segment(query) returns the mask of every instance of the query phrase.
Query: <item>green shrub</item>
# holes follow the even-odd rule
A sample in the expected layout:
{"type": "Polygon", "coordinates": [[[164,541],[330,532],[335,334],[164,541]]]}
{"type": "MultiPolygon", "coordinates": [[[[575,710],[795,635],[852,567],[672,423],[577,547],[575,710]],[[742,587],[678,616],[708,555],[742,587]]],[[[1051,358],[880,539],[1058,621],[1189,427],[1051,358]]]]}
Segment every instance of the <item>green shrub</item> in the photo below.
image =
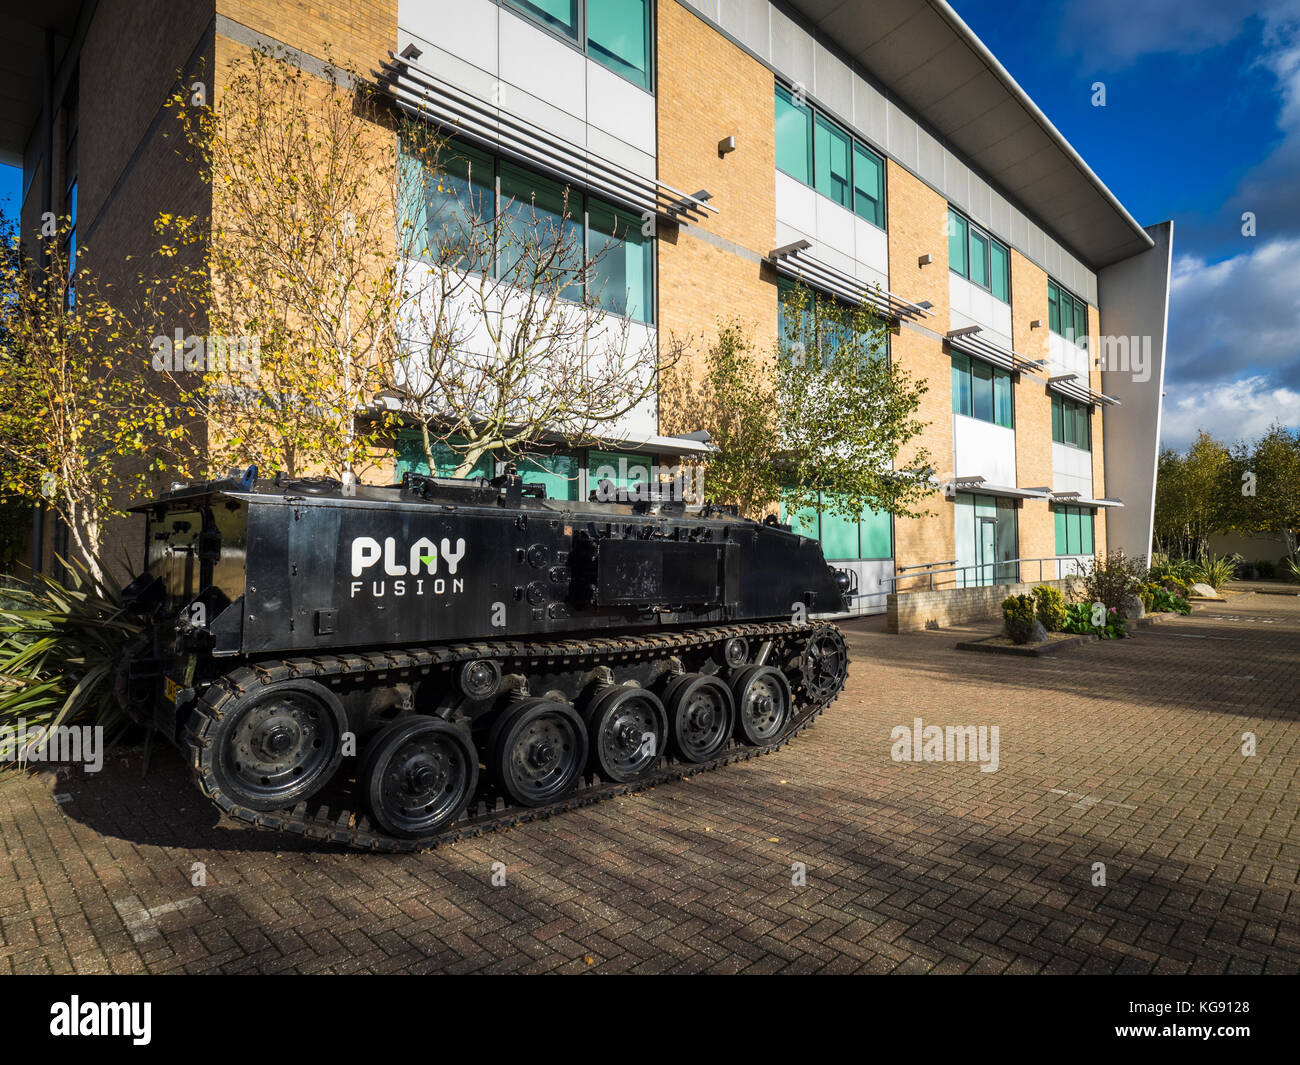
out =
{"type": "Polygon", "coordinates": [[[67,587],[43,574],[34,584],[6,587],[0,607],[0,725],[15,726],[23,718],[29,730],[78,722],[104,726],[113,741],[129,723],[118,708],[112,692],[113,666],[122,645],[141,629],[138,620],[124,610],[119,586],[108,577],[98,589],[82,570],[72,566],[67,587]]]}
{"type": "Polygon", "coordinates": [[[1092,625],[1093,602],[1078,602],[1070,605],[1067,609],[1067,617],[1063,627],[1064,632],[1076,634],[1096,635],[1103,639],[1115,639],[1127,637],[1127,630],[1124,620],[1119,614],[1116,607],[1107,608],[1104,615],[1105,620],[1101,626],[1092,625]]]}
{"type": "Polygon", "coordinates": [[[1134,594],[1145,576],[1145,568],[1141,561],[1129,558],[1123,551],[1116,550],[1094,558],[1088,567],[1083,578],[1084,595],[1089,602],[1101,602],[1108,608],[1120,608],[1127,596],[1134,594]]]}
{"type": "Polygon", "coordinates": [[[1186,584],[1192,583],[1194,579],[1193,575],[1194,563],[1185,559],[1171,559],[1167,554],[1153,553],[1151,557],[1148,576],[1149,580],[1159,583],[1164,583],[1166,579],[1172,578],[1186,584]]]}
{"type": "Polygon", "coordinates": [[[1183,614],[1191,614],[1191,606],[1186,597],[1175,593],[1157,585],[1152,585],[1152,606],[1147,608],[1153,612],[1177,612],[1183,614]]]}
{"type": "Polygon", "coordinates": [[[1237,567],[1241,561],[1241,557],[1235,554],[1230,556],[1216,556],[1196,564],[1193,569],[1193,583],[1205,583],[1217,591],[1236,575],[1237,567]]]}
{"type": "Polygon", "coordinates": [[[1033,600],[1026,594],[1007,597],[1001,604],[1006,635],[1016,644],[1028,643],[1032,638],[1035,619],[1035,609],[1033,600]]]}
{"type": "Polygon", "coordinates": [[[1284,560],[1284,572],[1286,577],[1293,581],[1300,582],[1300,560],[1288,558],[1284,560]]]}
{"type": "Polygon", "coordinates": [[[1036,616],[1048,632],[1060,631],[1066,619],[1066,604],[1062,592],[1057,588],[1047,585],[1038,585],[1032,591],[1035,601],[1036,616]]]}

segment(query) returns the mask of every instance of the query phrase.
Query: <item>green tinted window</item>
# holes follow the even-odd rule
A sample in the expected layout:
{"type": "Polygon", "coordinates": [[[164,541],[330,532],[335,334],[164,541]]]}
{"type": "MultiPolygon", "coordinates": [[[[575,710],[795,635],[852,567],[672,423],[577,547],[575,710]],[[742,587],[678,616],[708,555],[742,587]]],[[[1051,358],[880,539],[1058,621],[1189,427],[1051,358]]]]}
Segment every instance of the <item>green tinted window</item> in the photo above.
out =
{"type": "Polygon", "coordinates": [[[641,220],[636,216],[592,200],[588,208],[587,253],[591,266],[588,281],[592,297],[603,309],[644,322],[652,322],[652,240],[642,235],[641,220]]]}
{"type": "Polygon", "coordinates": [[[851,207],[851,185],[850,178],[851,156],[851,142],[847,134],[818,114],[815,121],[814,145],[815,181],[816,190],[844,207],[851,207]]]}
{"type": "Polygon", "coordinates": [[[968,236],[968,225],[965,218],[950,210],[948,218],[949,234],[949,246],[950,268],[962,276],[968,276],[968,261],[969,257],[968,236]]]}
{"type": "Polygon", "coordinates": [[[878,511],[868,508],[861,520],[859,533],[860,547],[860,557],[866,559],[885,559],[893,556],[891,532],[892,528],[891,517],[887,511],[878,511]]]}
{"type": "Polygon", "coordinates": [[[451,266],[482,269],[488,265],[485,261],[465,262],[465,255],[476,247],[481,252],[485,245],[483,223],[490,223],[495,211],[494,159],[489,154],[450,140],[435,154],[403,152],[400,195],[403,201],[404,224],[417,228],[413,244],[419,258],[451,266]]]}
{"type": "Polygon", "coordinates": [[[1060,297],[1059,289],[1054,283],[1049,281],[1048,288],[1049,312],[1049,328],[1053,333],[1061,334],[1060,297]]]}
{"type": "Polygon", "coordinates": [[[1009,252],[1005,246],[996,241],[991,241],[990,246],[991,268],[991,291],[995,297],[1004,302],[1009,302],[1009,252]]]}
{"type": "Polygon", "coordinates": [[[787,497],[783,496],[781,503],[781,519],[783,523],[789,524],[795,533],[811,539],[819,539],[819,519],[817,507],[807,507],[797,510],[789,510],[787,497]]]}
{"type": "Polygon", "coordinates": [[[578,0],[505,0],[509,6],[576,41],[578,37],[578,0]]]}
{"type": "Polygon", "coordinates": [[[884,228],[884,173],[883,160],[864,146],[855,142],[853,163],[854,209],[859,216],[879,227],[884,228]]]}
{"type": "MultiPolygon", "coordinates": [[[[499,256],[500,277],[513,280],[528,289],[537,262],[546,262],[561,242],[565,250],[559,260],[575,258],[573,251],[582,247],[581,197],[560,184],[510,164],[502,163],[500,167],[501,210],[506,219],[499,256]]],[[[576,282],[561,294],[566,298],[577,300],[582,296],[576,282]]],[[[571,261],[566,264],[576,270],[577,264],[571,261]]]]}
{"type": "Polygon", "coordinates": [[[1054,442],[1063,442],[1063,414],[1062,401],[1060,396],[1053,394],[1051,400],[1052,438],[1054,442]]]}
{"type": "Polygon", "coordinates": [[[972,389],[972,416],[983,421],[994,422],[993,378],[994,371],[992,366],[979,360],[972,360],[971,365],[972,389]]]}
{"type": "Polygon", "coordinates": [[[970,234],[970,246],[969,279],[974,283],[985,288],[989,288],[988,273],[988,252],[989,242],[986,236],[971,227],[970,234]]]}
{"type": "Polygon", "coordinates": [[[1009,428],[1013,425],[1011,375],[998,372],[994,377],[994,420],[997,425],[1009,428]]]}
{"type": "Polygon", "coordinates": [[[609,480],[616,489],[631,491],[649,491],[652,460],[646,456],[620,452],[590,450],[588,466],[589,491],[598,491],[601,480],[609,480]]]}
{"type": "Polygon", "coordinates": [[[782,87],[776,86],[775,115],[776,167],[806,184],[812,184],[812,110],[806,106],[796,106],[790,93],[782,87]]]}
{"type": "Polygon", "coordinates": [[[966,415],[971,415],[970,358],[964,354],[954,353],[952,357],[952,378],[953,412],[966,415]]]}
{"type": "Polygon", "coordinates": [[[589,53],[602,64],[638,86],[648,89],[650,85],[650,23],[649,0],[587,0],[587,32],[589,53]]]}
{"type": "Polygon", "coordinates": [[[1090,511],[1081,514],[1081,545],[1080,554],[1092,554],[1094,550],[1093,534],[1094,530],[1094,513],[1090,511]]]}
{"type": "Polygon", "coordinates": [[[1067,545],[1067,521],[1065,508],[1058,507],[1054,509],[1055,551],[1057,556],[1068,554],[1067,545]]]}
{"type": "Polygon", "coordinates": [[[525,483],[539,483],[545,485],[548,499],[575,501],[578,495],[578,482],[579,462],[574,456],[561,454],[531,453],[522,455],[516,460],[518,471],[525,483]]]}
{"type": "Polygon", "coordinates": [[[828,559],[857,559],[859,555],[859,521],[855,519],[847,519],[827,509],[823,509],[820,518],[821,541],[824,557],[828,559]]]}

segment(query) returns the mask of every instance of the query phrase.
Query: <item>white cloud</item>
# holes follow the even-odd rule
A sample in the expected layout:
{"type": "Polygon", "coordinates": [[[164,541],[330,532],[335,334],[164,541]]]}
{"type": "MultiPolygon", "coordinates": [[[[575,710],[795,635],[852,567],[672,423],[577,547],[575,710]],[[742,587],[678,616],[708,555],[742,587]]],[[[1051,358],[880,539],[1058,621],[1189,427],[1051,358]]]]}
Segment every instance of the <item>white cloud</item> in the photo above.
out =
{"type": "Polygon", "coordinates": [[[1275,422],[1294,428],[1300,425],[1300,391],[1276,386],[1267,376],[1255,375],[1212,386],[1178,386],[1167,382],[1162,425],[1162,445],[1184,450],[1202,429],[1224,442],[1254,439],[1266,432],[1275,422]]]}
{"type": "Polygon", "coordinates": [[[1263,241],[1252,250],[1212,264],[1197,256],[1178,256],[1174,263],[1171,290],[1168,379],[1180,385],[1226,381],[1259,372],[1274,377],[1277,384],[1300,388],[1300,237],[1263,241]]]}

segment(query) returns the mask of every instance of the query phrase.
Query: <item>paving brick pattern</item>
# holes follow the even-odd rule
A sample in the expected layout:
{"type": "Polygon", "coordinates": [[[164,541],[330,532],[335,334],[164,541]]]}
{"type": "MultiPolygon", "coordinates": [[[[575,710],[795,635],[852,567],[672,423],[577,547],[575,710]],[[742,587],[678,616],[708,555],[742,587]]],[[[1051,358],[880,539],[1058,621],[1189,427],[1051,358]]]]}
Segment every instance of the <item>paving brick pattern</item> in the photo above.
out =
{"type": "Polygon", "coordinates": [[[1041,660],[963,653],[952,646],[972,629],[889,636],[872,619],[847,626],[854,661],[849,688],[830,713],[782,754],[419,856],[377,856],[326,850],[226,821],[199,797],[175,753],[156,753],[151,774],[142,780],[138,751],[115,758],[98,774],[0,776],[0,972],[579,972],[1294,973],[1300,970],[1300,833],[1296,827],[1300,793],[1300,599],[1248,594],[1151,628],[1130,641],[1092,644],[1041,660]],[[987,774],[972,764],[892,761],[890,731],[918,716],[928,724],[999,726],[999,769],[987,774]],[[1246,731],[1258,737],[1255,757],[1240,753],[1246,731]],[[806,865],[806,886],[791,885],[795,862],[806,865]],[[207,886],[192,886],[196,861],[206,869],[207,886]],[[506,885],[492,886],[494,863],[503,863],[506,885]],[[1092,884],[1097,862],[1105,863],[1106,887],[1092,884]]]}

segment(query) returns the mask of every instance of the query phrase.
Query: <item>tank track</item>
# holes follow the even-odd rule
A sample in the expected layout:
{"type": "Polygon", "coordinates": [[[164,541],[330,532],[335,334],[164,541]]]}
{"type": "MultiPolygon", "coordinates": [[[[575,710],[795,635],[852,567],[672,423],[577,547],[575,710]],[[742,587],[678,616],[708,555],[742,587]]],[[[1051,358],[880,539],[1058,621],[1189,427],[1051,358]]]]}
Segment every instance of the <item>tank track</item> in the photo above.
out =
{"type": "Polygon", "coordinates": [[[290,679],[371,676],[399,681],[445,666],[485,657],[522,662],[530,668],[583,660],[583,665],[598,666],[672,655],[674,651],[705,646],[738,636],[751,639],[797,640],[800,651],[812,634],[830,626],[757,623],[643,635],[539,642],[489,640],[421,648],[298,657],[240,667],[209,686],[186,728],[186,747],[199,790],[225,814],[256,827],[373,852],[412,852],[542,819],[577,808],[778,751],[803,730],[838,696],[838,691],[821,702],[811,701],[802,687],[795,687],[791,723],[778,740],[766,746],[744,746],[734,740],[713,760],[697,763],[665,757],[655,773],[631,783],[610,783],[595,777],[583,777],[575,789],[543,807],[511,806],[499,797],[491,811],[483,800],[474,800],[474,810],[434,835],[412,839],[392,836],[371,825],[368,817],[345,808],[335,813],[325,804],[312,809],[304,800],[288,811],[258,812],[236,803],[221,790],[205,755],[213,747],[209,733],[222,716],[224,703],[258,686],[290,679]]]}

